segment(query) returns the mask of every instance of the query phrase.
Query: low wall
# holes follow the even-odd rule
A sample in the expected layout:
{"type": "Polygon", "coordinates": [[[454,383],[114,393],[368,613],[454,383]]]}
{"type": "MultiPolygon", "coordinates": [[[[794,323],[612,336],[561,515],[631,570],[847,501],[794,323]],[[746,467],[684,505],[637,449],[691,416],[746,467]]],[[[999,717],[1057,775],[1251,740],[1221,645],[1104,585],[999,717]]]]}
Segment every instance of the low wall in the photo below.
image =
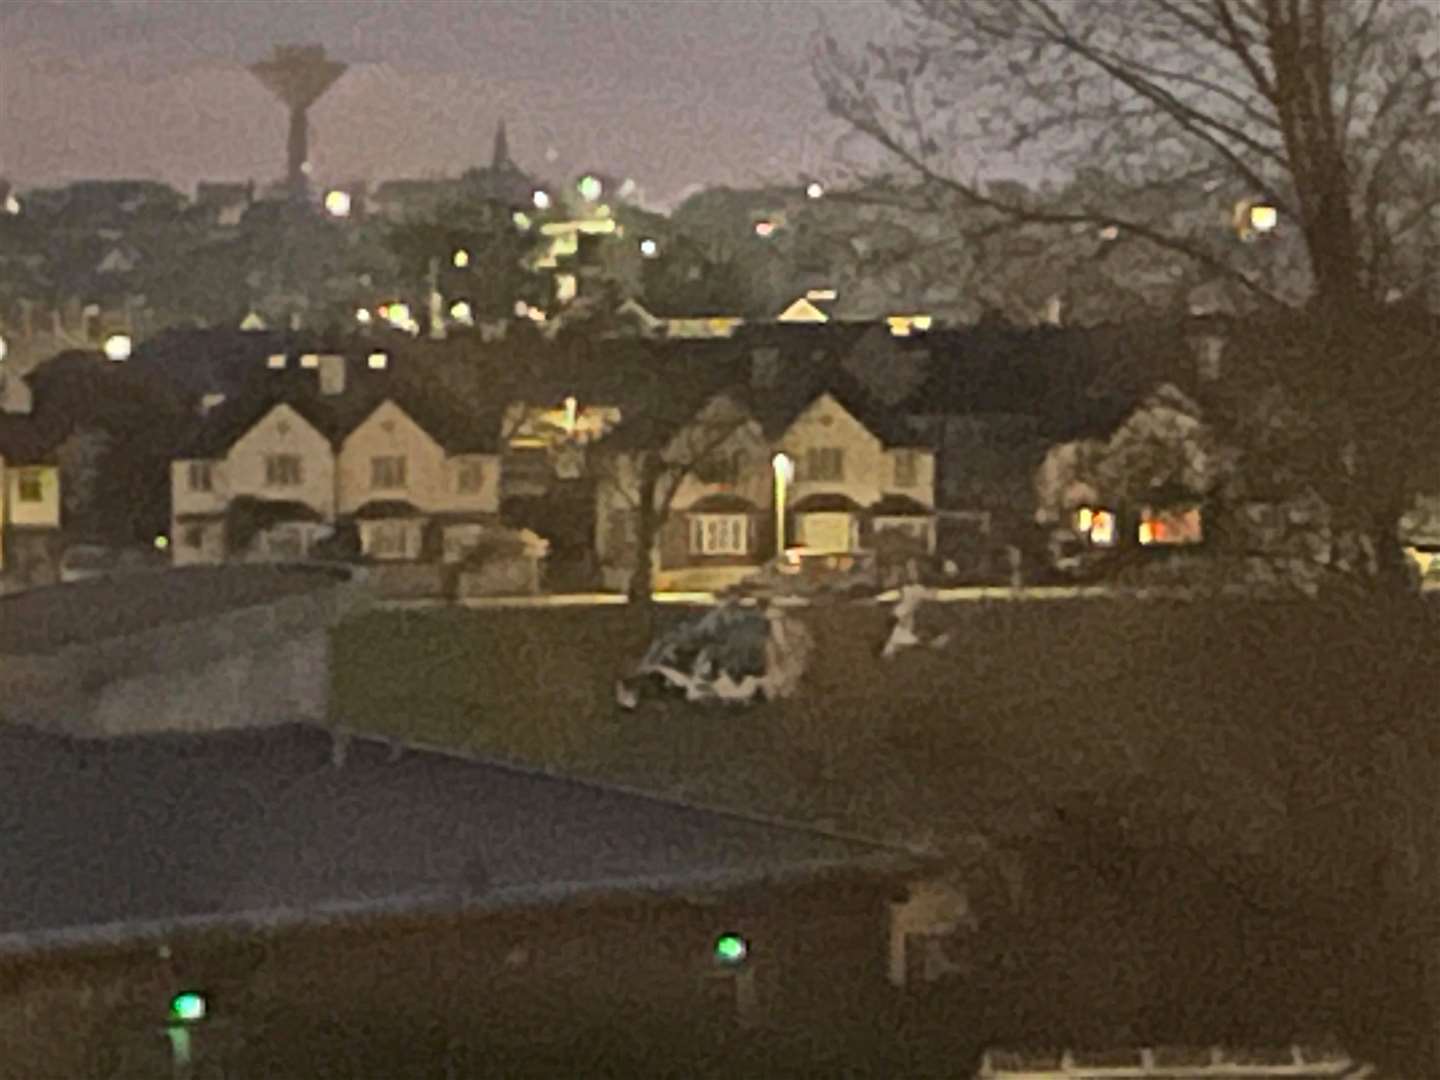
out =
{"type": "MultiPolygon", "coordinates": [[[[0,654],[0,720],[76,737],[98,737],[167,731],[206,731],[308,720],[323,723],[328,713],[330,677],[330,627],[369,602],[362,583],[354,578],[345,581],[316,570],[312,586],[266,602],[251,594],[243,606],[165,622],[165,610],[155,611],[152,626],[20,653],[16,643],[0,654]]],[[[103,603],[108,591],[92,582],[82,594],[65,585],[26,597],[40,619],[47,604],[60,613],[78,604],[103,603]]],[[[155,600],[162,605],[177,580],[169,575],[156,578],[155,600]]],[[[145,604],[145,593],[131,580],[124,585],[127,603],[145,604]]],[[[198,589],[214,587],[213,573],[192,585],[198,589]]],[[[253,571],[239,566],[227,572],[242,575],[253,571]]]]}
{"type": "Polygon", "coordinates": [[[458,584],[458,595],[463,598],[474,597],[528,595],[539,594],[541,586],[539,562],[528,559],[493,560],[477,568],[468,569],[460,574],[458,584]]]}
{"type": "Polygon", "coordinates": [[[380,562],[366,565],[368,585],[376,596],[386,599],[410,599],[438,597],[445,595],[445,567],[438,563],[424,563],[404,562],[386,563],[380,562]]]}

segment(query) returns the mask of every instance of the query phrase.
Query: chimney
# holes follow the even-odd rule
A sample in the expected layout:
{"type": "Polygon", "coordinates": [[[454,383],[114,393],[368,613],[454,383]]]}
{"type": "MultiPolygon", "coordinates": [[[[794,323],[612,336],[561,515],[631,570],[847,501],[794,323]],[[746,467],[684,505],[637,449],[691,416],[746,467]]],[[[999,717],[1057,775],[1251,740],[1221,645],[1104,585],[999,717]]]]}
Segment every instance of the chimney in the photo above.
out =
{"type": "Polygon", "coordinates": [[[346,363],[344,355],[334,354],[324,354],[319,357],[318,372],[321,395],[334,396],[344,393],[346,378],[346,363]]]}
{"type": "Polygon", "coordinates": [[[775,346],[753,349],[751,359],[751,381],[753,386],[758,389],[774,388],[780,382],[780,351],[775,346]]]}

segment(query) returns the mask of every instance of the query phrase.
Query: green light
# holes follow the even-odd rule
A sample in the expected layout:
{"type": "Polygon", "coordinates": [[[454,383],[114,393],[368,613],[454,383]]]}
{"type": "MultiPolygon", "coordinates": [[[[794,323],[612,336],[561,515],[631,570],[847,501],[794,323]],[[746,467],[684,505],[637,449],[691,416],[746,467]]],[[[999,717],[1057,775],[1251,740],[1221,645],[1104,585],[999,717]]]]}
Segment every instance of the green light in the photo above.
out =
{"type": "Polygon", "coordinates": [[[185,1023],[193,1023],[205,1019],[207,1008],[205,997],[200,993],[192,991],[177,993],[170,1001],[170,1020],[185,1023]]]}
{"type": "Polygon", "coordinates": [[[597,201],[603,193],[603,186],[600,180],[592,175],[588,175],[579,180],[578,189],[583,199],[593,202],[597,201]]]}
{"type": "Polygon", "coordinates": [[[748,947],[745,941],[740,935],[732,933],[726,933],[717,938],[714,945],[714,955],[716,960],[723,964],[731,965],[740,963],[745,959],[748,953],[748,947]]]}

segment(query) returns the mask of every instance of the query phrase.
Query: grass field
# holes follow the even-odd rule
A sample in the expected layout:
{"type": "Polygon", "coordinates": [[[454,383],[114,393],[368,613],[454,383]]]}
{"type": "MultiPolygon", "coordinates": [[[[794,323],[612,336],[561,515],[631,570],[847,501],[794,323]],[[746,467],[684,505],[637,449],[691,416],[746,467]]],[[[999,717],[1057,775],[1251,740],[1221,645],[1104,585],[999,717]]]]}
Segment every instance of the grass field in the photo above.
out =
{"type": "MultiPolygon", "coordinates": [[[[667,704],[624,715],[612,704],[611,683],[649,640],[643,614],[629,608],[372,613],[336,631],[335,715],[349,726],[489,753],[702,801],[974,853],[974,837],[1019,856],[1025,900],[1016,906],[994,873],[976,903],[990,918],[966,984],[997,1038],[1030,1035],[1077,1017],[1171,1039],[1188,1024],[1204,1039],[1231,1021],[1275,1021],[1279,1038],[1304,1025],[1381,1034],[1393,1044],[1404,1006],[1414,1006],[1417,972],[1398,969],[1421,925],[1403,914],[1416,895],[1392,884],[1395,851],[1424,837],[1413,811],[1429,807],[1436,713],[1440,710],[1440,635],[1433,605],[1371,611],[1335,604],[1089,600],[1030,604],[952,604],[939,613],[954,635],[946,650],[879,659],[885,612],[863,606],[803,611],[818,645],[803,695],[790,702],[731,712],[667,704]]],[[[683,611],[659,609],[657,620],[685,617],[683,611]]]]}

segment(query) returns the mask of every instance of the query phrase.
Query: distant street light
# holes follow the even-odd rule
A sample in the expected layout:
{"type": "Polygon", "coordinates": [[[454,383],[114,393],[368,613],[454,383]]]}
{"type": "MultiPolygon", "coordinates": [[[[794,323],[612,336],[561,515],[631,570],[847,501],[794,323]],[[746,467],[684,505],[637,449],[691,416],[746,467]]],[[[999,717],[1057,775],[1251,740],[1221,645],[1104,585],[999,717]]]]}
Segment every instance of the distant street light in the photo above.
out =
{"type": "Polygon", "coordinates": [[[104,355],[110,360],[117,362],[125,361],[130,357],[132,349],[132,341],[128,334],[114,334],[105,339],[103,346],[104,355]]]}
{"type": "Polygon", "coordinates": [[[579,182],[577,186],[581,197],[590,202],[598,201],[603,193],[603,185],[599,179],[592,175],[586,175],[579,182]]]}
{"type": "Polygon", "coordinates": [[[642,255],[648,258],[652,258],[656,256],[658,252],[658,245],[654,239],[647,238],[641,240],[639,247],[642,255]]]}
{"type": "Polygon", "coordinates": [[[536,209],[545,210],[549,208],[551,204],[551,199],[548,193],[543,190],[536,190],[533,194],[533,204],[536,209]]]}
{"type": "Polygon", "coordinates": [[[464,249],[457,249],[452,256],[452,263],[455,268],[464,269],[470,265],[470,255],[468,251],[464,249]]]}
{"type": "Polygon", "coordinates": [[[370,353],[367,359],[369,368],[373,370],[384,370],[388,365],[388,354],[382,351],[376,351],[370,353]]]}
{"type": "Polygon", "coordinates": [[[794,471],[792,458],[782,452],[774,455],[772,462],[775,480],[776,506],[776,534],[777,554],[783,555],[786,549],[785,524],[787,487],[793,481],[794,471]]]}
{"type": "Polygon", "coordinates": [[[358,308],[355,313],[356,321],[363,325],[371,324],[372,318],[370,311],[365,308],[358,308]]]}
{"type": "Polygon", "coordinates": [[[351,211],[351,196],[345,191],[337,189],[327,192],[324,201],[325,209],[333,218],[345,218],[349,216],[351,211]]]}
{"type": "Polygon", "coordinates": [[[451,318],[464,325],[473,325],[473,311],[471,306],[467,301],[461,300],[453,303],[449,310],[451,318]]]}
{"type": "Polygon", "coordinates": [[[1262,204],[1251,206],[1249,214],[1251,227],[1258,232],[1264,233],[1272,231],[1278,225],[1278,210],[1273,206],[1262,204]]]}
{"type": "Polygon", "coordinates": [[[5,212],[10,215],[18,215],[21,211],[21,203],[15,194],[11,193],[6,196],[3,207],[5,212]]]}
{"type": "Polygon", "coordinates": [[[806,189],[807,196],[811,199],[818,199],[822,197],[824,193],[824,187],[818,182],[811,182],[806,189]]]}
{"type": "Polygon", "coordinates": [[[513,215],[513,221],[517,228],[523,231],[528,231],[532,223],[530,217],[522,211],[516,211],[513,215]]]}
{"type": "Polygon", "coordinates": [[[756,223],[754,227],[755,233],[762,238],[768,238],[774,233],[775,229],[774,223],[769,221],[762,221],[756,223]]]}
{"type": "Polygon", "coordinates": [[[170,1001],[169,1016],[171,1022],[186,1024],[194,1023],[204,1019],[207,1013],[207,1003],[203,994],[193,991],[187,991],[176,994],[170,1001]]]}

